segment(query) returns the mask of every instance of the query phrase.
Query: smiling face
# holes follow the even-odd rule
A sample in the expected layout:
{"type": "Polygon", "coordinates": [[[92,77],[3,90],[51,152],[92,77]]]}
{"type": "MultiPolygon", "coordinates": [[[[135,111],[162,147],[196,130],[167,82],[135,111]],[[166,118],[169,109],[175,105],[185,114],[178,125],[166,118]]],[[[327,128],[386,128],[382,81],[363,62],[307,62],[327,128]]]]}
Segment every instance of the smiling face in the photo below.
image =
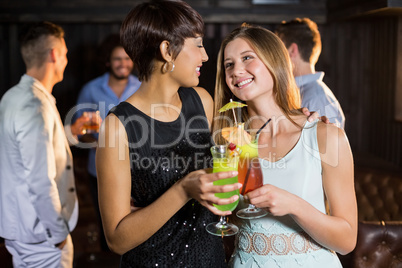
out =
{"type": "Polygon", "coordinates": [[[203,41],[202,37],[198,36],[199,37],[185,39],[185,41],[182,49],[175,60],[174,59],[175,68],[172,73],[172,77],[177,80],[180,86],[187,87],[192,87],[197,86],[199,82],[200,70],[202,63],[208,61],[208,56],[203,45],[203,41]]]}
{"type": "MultiPolygon", "coordinates": [[[[217,70],[214,99],[215,111],[215,116],[223,116],[219,113],[219,109],[233,98],[233,94],[241,100],[247,101],[248,109],[242,109],[242,121],[246,123],[249,118],[249,111],[265,109],[273,109],[278,108],[287,114],[297,114],[300,107],[300,92],[296,85],[291,69],[291,62],[287,51],[282,41],[272,32],[260,26],[252,26],[245,24],[233,30],[222,42],[218,55],[217,70]]],[[[215,120],[212,128],[214,132],[230,125],[230,120],[215,120]]],[[[229,110],[222,115],[229,118],[233,118],[229,110]]]]}
{"type": "Polygon", "coordinates": [[[229,88],[235,96],[242,100],[247,101],[252,100],[263,95],[267,96],[272,95],[273,84],[274,84],[272,76],[263,62],[259,58],[254,50],[244,38],[237,38],[228,43],[224,51],[224,59],[225,79],[229,88]]]}
{"type": "Polygon", "coordinates": [[[133,67],[133,63],[125,51],[123,47],[119,46],[118,46],[113,49],[113,50],[110,57],[110,62],[107,64],[110,64],[110,73],[114,78],[119,79],[127,79],[132,71],[133,67]]]}

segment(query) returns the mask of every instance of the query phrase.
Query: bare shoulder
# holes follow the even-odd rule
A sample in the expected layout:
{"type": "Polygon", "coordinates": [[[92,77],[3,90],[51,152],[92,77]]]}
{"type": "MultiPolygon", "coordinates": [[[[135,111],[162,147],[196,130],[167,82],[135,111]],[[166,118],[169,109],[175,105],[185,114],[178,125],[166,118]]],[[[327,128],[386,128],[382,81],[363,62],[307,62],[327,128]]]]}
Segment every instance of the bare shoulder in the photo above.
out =
{"type": "Polygon", "coordinates": [[[320,121],[317,124],[317,138],[319,149],[321,154],[326,154],[329,152],[337,152],[350,146],[346,135],[344,130],[332,124],[326,124],[320,121]]]}
{"type": "Polygon", "coordinates": [[[322,138],[324,136],[325,138],[328,134],[329,138],[342,138],[342,137],[346,139],[346,135],[343,129],[340,128],[333,124],[327,124],[321,121],[318,121],[317,124],[317,133],[318,139],[322,138]]]}
{"type": "Polygon", "coordinates": [[[115,114],[111,113],[108,115],[107,115],[104,121],[104,127],[108,128],[115,127],[120,127],[120,125],[122,126],[121,122],[117,116],[115,114]]]}
{"type": "Polygon", "coordinates": [[[124,125],[122,123],[119,118],[115,115],[111,113],[105,119],[102,123],[102,124],[99,131],[99,138],[98,142],[100,147],[103,143],[108,143],[112,140],[117,140],[122,139],[127,140],[127,136],[124,125]]]}
{"type": "Polygon", "coordinates": [[[204,88],[200,87],[194,87],[194,88],[200,97],[204,108],[204,110],[209,122],[212,122],[213,112],[214,107],[214,103],[212,98],[210,94],[204,88]]]}
{"type": "Polygon", "coordinates": [[[200,97],[205,107],[204,101],[205,102],[213,104],[213,100],[211,96],[207,90],[201,87],[194,87],[194,88],[200,97]]]}

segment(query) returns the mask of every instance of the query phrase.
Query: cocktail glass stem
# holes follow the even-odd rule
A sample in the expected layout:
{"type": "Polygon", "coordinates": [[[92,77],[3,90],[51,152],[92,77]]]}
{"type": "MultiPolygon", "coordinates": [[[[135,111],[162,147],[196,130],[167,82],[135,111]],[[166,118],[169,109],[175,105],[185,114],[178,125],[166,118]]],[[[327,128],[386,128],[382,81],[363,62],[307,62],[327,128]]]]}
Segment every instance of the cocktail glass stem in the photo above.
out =
{"type": "Polygon", "coordinates": [[[217,227],[222,228],[220,229],[225,229],[223,228],[227,227],[227,223],[225,218],[224,216],[220,216],[220,220],[217,225],[217,227]]]}
{"type": "Polygon", "coordinates": [[[248,209],[247,207],[248,212],[254,212],[256,209],[255,205],[249,204],[248,209]]]}
{"type": "MultiPolygon", "coordinates": [[[[227,146],[219,145],[211,147],[211,151],[213,158],[213,172],[232,171],[237,171],[238,167],[238,161],[237,157],[230,156],[227,146]]],[[[226,218],[224,216],[220,216],[219,222],[214,222],[207,225],[206,229],[210,234],[220,236],[228,236],[235,235],[238,231],[238,227],[233,224],[226,222],[226,218]]],[[[233,211],[239,202],[239,198],[236,201],[230,204],[222,205],[213,204],[216,208],[222,211],[233,211]]],[[[235,176],[233,177],[214,181],[213,185],[223,185],[237,183],[239,177],[235,176]]],[[[235,191],[219,193],[215,193],[215,196],[221,198],[228,198],[234,195],[239,195],[239,191],[235,189],[235,191]]]]}
{"type": "Polygon", "coordinates": [[[245,209],[239,210],[236,214],[239,218],[246,219],[255,219],[263,217],[268,214],[268,212],[262,209],[258,208],[251,204],[249,204],[249,206],[245,209]]]}
{"type": "Polygon", "coordinates": [[[219,222],[215,223],[211,223],[207,225],[206,230],[211,234],[218,236],[230,236],[235,235],[238,231],[238,227],[232,224],[228,223],[227,224],[226,217],[222,216],[220,216],[220,218],[219,222]]]}

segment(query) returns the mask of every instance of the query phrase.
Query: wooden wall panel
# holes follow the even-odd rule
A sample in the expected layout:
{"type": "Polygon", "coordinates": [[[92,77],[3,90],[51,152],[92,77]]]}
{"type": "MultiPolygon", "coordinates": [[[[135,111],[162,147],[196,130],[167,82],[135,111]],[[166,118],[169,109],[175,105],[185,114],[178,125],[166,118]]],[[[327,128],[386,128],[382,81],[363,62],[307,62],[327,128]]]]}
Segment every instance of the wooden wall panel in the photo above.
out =
{"type": "MultiPolygon", "coordinates": [[[[53,92],[57,100],[57,105],[62,116],[66,114],[74,105],[79,92],[83,84],[101,74],[103,66],[99,66],[97,57],[98,47],[102,40],[109,34],[114,33],[118,33],[120,28],[120,23],[98,24],[74,24],[64,24],[59,24],[64,28],[66,43],[68,50],[67,56],[69,61],[64,74],[64,80],[56,85],[53,92]]],[[[21,77],[25,72],[25,67],[21,57],[19,49],[18,36],[23,24],[12,24],[1,24],[0,27],[1,44],[0,49],[0,83],[0,97],[12,86],[18,83],[21,77]]]]}
{"type": "Polygon", "coordinates": [[[397,121],[402,123],[402,63],[402,50],[402,17],[401,15],[398,19],[397,43],[397,55],[396,62],[400,64],[396,64],[396,94],[395,98],[394,103],[396,107],[395,112],[395,118],[397,121]]]}
{"type": "Polygon", "coordinates": [[[397,122],[394,117],[395,101],[397,54],[398,48],[397,43],[398,17],[373,17],[365,20],[365,18],[326,24],[321,32],[323,32],[323,52],[319,62],[324,60],[323,69],[327,74],[324,80],[330,87],[339,100],[344,110],[346,118],[346,132],[349,138],[353,151],[376,156],[396,166],[402,167],[402,161],[401,157],[402,147],[401,143],[402,137],[402,124],[397,122]]]}

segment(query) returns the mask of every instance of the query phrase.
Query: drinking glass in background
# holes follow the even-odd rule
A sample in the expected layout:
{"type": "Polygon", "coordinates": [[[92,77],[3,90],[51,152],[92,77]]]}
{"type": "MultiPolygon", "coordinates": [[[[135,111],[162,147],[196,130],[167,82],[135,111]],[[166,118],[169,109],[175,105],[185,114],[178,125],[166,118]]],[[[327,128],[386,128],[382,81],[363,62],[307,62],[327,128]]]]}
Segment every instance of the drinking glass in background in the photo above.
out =
{"type": "MultiPolygon", "coordinates": [[[[232,154],[228,147],[223,145],[217,146],[211,146],[211,151],[213,159],[213,173],[227,171],[237,171],[238,165],[238,155],[232,154]]],[[[219,222],[210,223],[206,226],[206,230],[211,234],[219,236],[229,236],[234,235],[238,232],[238,228],[236,225],[226,222],[225,216],[221,216],[219,222]]],[[[238,176],[233,177],[214,181],[213,185],[222,185],[233,184],[238,182],[238,176]]],[[[230,204],[224,205],[213,205],[217,208],[222,211],[233,211],[238,204],[239,200],[237,199],[236,201],[230,204]]],[[[234,195],[239,195],[239,190],[229,192],[221,193],[216,193],[215,196],[222,198],[228,198],[234,195]]]]}
{"type": "Polygon", "coordinates": [[[98,133],[99,131],[100,124],[102,120],[101,119],[99,111],[87,111],[83,112],[83,114],[84,116],[89,118],[89,120],[84,124],[83,129],[83,134],[87,134],[98,133]]]}
{"type": "MultiPolygon", "coordinates": [[[[246,131],[250,134],[250,139],[247,143],[240,147],[241,151],[238,167],[238,181],[243,184],[240,194],[244,195],[251,191],[263,186],[263,177],[261,168],[258,156],[258,135],[260,130],[257,131],[251,130],[246,131]]],[[[249,204],[248,207],[237,211],[236,215],[240,218],[245,219],[253,219],[260,218],[268,214],[268,212],[262,209],[258,208],[251,204],[249,204]]]]}

